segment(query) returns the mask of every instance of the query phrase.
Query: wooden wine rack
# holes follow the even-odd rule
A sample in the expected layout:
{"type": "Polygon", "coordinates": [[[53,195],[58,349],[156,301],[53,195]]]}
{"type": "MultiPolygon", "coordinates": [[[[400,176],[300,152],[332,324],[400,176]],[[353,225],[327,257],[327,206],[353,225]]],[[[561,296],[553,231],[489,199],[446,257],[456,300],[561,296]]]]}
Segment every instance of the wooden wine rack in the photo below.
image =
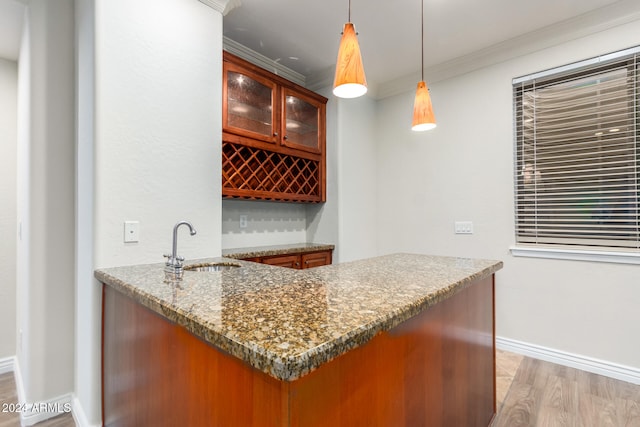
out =
{"type": "Polygon", "coordinates": [[[222,193],[225,198],[257,199],[292,202],[323,202],[321,167],[320,161],[297,157],[277,152],[224,141],[222,148],[222,193]]]}

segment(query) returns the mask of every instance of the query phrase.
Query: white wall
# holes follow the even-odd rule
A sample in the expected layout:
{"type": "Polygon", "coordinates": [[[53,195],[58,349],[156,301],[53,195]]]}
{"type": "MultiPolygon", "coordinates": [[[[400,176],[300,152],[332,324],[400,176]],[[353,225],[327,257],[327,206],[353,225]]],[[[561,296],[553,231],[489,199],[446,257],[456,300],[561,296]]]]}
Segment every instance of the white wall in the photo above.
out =
{"type": "Polygon", "coordinates": [[[332,258],[333,264],[341,261],[341,247],[339,243],[339,198],[341,182],[338,177],[339,142],[338,137],[338,103],[336,97],[332,93],[332,87],[326,87],[316,91],[328,99],[326,106],[326,202],[308,205],[306,209],[306,221],[307,227],[306,234],[306,241],[317,243],[331,244],[335,245],[332,258]]]}
{"type": "Polygon", "coordinates": [[[73,402],[74,416],[80,426],[99,425],[101,421],[101,290],[93,277],[94,261],[94,189],[95,99],[94,95],[95,75],[95,0],[75,0],[76,32],[76,100],[77,104],[76,171],[76,248],[75,257],[76,263],[75,312],[76,318],[75,341],[75,398],[73,402]]]}
{"type": "Polygon", "coordinates": [[[17,231],[16,221],[17,217],[17,100],[18,71],[16,62],[0,58],[0,150],[1,154],[0,159],[0,327],[0,359],[16,355],[16,273],[17,231]]]}
{"type": "Polygon", "coordinates": [[[339,232],[340,262],[377,256],[377,237],[375,232],[377,223],[377,191],[378,185],[377,166],[376,101],[366,95],[355,99],[335,99],[338,105],[337,134],[338,148],[337,165],[338,170],[339,232]]]}
{"type": "Polygon", "coordinates": [[[183,229],[179,235],[179,254],[187,258],[219,255],[221,250],[221,136],[222,15],[196,0],[167,0],[160,2],[152,0],[96,0],[96,11],[95,226],[95,264],[100,267],[165,261],[161,255],[171,250],[172,228],[180,220],[190,220],[198,232],[193,238],[183,229]],[[140,222],[140,242],[124,244],[123,222],[128,220],[140,222]]]}
{"type": "MultiPolygon", "coordinates": [[[[88,159],[93,154],[93,191],[78,187],[81,199],[78,204],[93,203],[92,207],[86,205],[78,224],[93,212],[93,268],[164,261],[163,254],[170,252],[173,226],[180,220],[189,220],[197,230],[197,235],[191,236],[183,229],[179,234],[178,253],[187,258],[219,256],[221,251],[221,138],[222,14],[195,0],[135,0],[93,0],[82,7],[81,13],[91,14],[91,5],[95,3],[95,53],[89,45],[82,50],[80,67],[91,73],[94,68],[94,93],[81,93],[81,103],[93,104],[93,125],[79,128],[79,144],[90,143],[93,137],[93,149],[78,147],[78,155],[88,159]],[[140,222],[140,239],[138,243],[123,243],[123,222],[129,220],[140,222]]],[[[99,368],[100,305],[96,304],[98,284],[85,275],[78,279],[78,313],[87,323],[78,333],[78,399],[90,423],[100,421],[99,368]],[[84,286],[94,286],[91,292],[79,290],[84,286]],[[82,338],[92,336],[88,345],[82,338]]],[[[78,84],[90,92],[93,83],[81,79],[78,84]]]]}
{"type": "MultiPolygon", "coordinates": [[[[25,360],[25,356],[28,352],[29,341],[23,339],[23,330],[28,330],[29,324],[29,271],[28,267],[29,253],[29,247],[28,234],[30,221],[29,212],[30,165],[31,103],[31,91],[30,28],[27,10],[25,8],[19,57],[18,80],[18,118],[17,173],[17,207],[18,233],[16,261],[16,353],[17,361],[25,360]]],[[[29,373],[26,369],[21,375],[26,378],[29,373]]]]}
{"type": "Polygon", "coordinates": [[[509,253],[509,247],[514,244],[513,195],[512,78],[640,44],[640,22],[634,22],[577,39],[430,85],[438,127],[433,131],[419,134],[411,132],[409,122],[413,100],[413,91],[381,100],[378,107],[379,161],[379,252],[411,251],[435,254],[502,259],[506,267],[497,273],[496,316],[498,336],[640,369],[640,348],[637,344],[640,296],[637,266],[523,258],[514,258],[509,253]],[[455,220],[469,220],[474,222],[474,235],[454,235],[455,220]]]}
{"type": "MultiPolygon", "coordinates": [[[[34,0],[29,2],[19,62],[18,107],[18,219],[21,224],[21,236],[18,241],[17,257],[18,331],[17,353],[18,359],[17,383],[19,396],[25,402],[41,402],[67,396],[73,391],[74,338],[74,134],[73,0],[34,0]]],[[[26,424],[35,422],[42,414],[24,413],[20,415],[26,424]]]]}

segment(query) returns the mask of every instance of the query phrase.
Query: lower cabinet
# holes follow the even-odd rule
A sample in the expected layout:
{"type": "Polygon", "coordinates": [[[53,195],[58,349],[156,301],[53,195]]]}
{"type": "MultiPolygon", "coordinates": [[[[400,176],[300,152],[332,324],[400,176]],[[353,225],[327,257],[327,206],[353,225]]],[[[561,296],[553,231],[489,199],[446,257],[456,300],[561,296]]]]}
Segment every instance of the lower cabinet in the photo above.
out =
{"type": "Polygon", "coordinates": [[[332,251],[328,250],[321,251],[302,253],[267,256],[256,258],[247,258],[243,260],[249,261],[258,262],[265,264],[296,269],[302,269],[328,265],[332,264],[332,251]]]}

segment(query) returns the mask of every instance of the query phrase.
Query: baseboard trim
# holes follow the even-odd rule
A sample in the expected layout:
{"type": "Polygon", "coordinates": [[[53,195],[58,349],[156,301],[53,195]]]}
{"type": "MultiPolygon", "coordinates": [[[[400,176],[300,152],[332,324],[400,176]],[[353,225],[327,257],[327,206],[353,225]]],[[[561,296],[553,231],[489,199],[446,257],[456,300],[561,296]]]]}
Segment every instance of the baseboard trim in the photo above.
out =
{"type": "Polygon", "coordinates": [[[72,407],[72,414],[77,427],[100,427],[101,425],[100,423],[96,424],[92,424],[89,422],[85,412],[79,399],[74,395],[71,403],[72,407]]]}
{"type": "Polygon", "coordinates": [[[67,394],[33,404],[31,411],[21,413],[21,422],[22,426],[31,426],[35,424],[46,420],[72,411],[72,406],[71,402],[72,398],[71,392],[67,394]]]}
{"type": "Polygon", "coordinates": [[[24,385],[18,360],[15,357],[14,370],[14,375],[18,400],[21,404],[30,403],[30,410],[26,411],[20,413],[21,426],[31,426],[64,413],[72,411],[72,394],[68,393],[61,396],[37,402],[26,402],[24,389],[24,385]]]}
{"type": "Polygon", "coordinates": [[[602,360],[579,355],[524,342],[501,337],[496,337],[496,348],[507,351],[574,368],[635,384],[640,386],[640,369],[617,364],[602,360]]]}
{"type": "Polygon", "coordinates": [[[15,368],[15,360],[16,360],[15,356],[9,356],[11,357],[0,358],[0,374],[6,374],[4,373],[14,372],[15,368]]]}

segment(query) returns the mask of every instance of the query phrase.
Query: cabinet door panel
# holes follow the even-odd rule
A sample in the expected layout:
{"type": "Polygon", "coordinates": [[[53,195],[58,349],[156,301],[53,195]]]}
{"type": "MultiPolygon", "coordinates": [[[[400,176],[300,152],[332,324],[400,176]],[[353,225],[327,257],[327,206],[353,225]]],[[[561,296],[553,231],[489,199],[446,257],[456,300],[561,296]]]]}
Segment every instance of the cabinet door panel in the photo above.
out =
{"type": "Polygon", "coordinates": [[[298,255],[283,255],[285,256],[262,257],[262,263],[270,265],[291,268],[295,269],[300,268],[300,259],[298,255]]]}
{"type": "Polygon", "coordinates": [[[277,96],[277,87],[275,83],[263,77],[225,61],[224,65],[223,106],[223,126],[225,131],[234,133],[252,138],[275,143],[277,136],[275,128],[277,121],[275,103],[277,96]]]}
{"type": "Polygon", "coordinates": [[[325,252],[320,252],[304,254],[303,253],[301,261],[302,268],[309,268],[321,266],[328,265],[332,263],[332,256],[330,251],[323,251],[325,252]]]}
{"type": "Polygon", "coordinates": [[[283,105],[282,109],[283,121],[282,126],[283,140],[283,144],[288,147],[315,153],[320,153],[324,136],[324,126],[322,122],[324,104],[312,99],[289,88],[283,88],[283,105]]]}

